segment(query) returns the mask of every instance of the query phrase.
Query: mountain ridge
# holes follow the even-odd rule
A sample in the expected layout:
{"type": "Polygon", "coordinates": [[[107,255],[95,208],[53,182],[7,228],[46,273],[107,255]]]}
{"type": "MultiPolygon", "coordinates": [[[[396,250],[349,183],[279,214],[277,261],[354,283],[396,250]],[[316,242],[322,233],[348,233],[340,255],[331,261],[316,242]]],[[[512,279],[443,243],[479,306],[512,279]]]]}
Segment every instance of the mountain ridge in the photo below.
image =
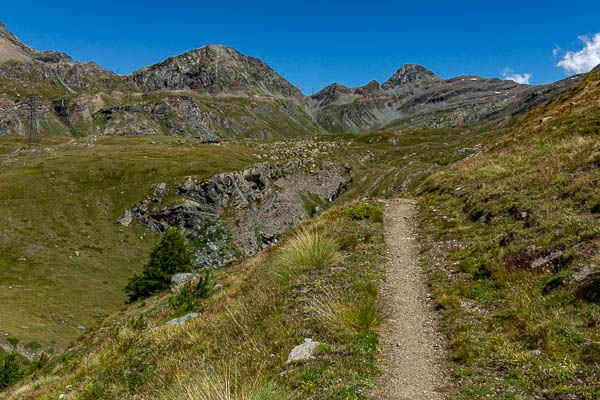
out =
{"type": "Polygon", "coordinates": [[[444,80],[431,71],[417,64],[404,64],[382,84],[374,80],[354,89],[335,82],[311,96],[306,96],[296,87],[259,59],[241,54],[235,49],[221,45],[208,45],[179,54],[125,75],[118,75],[92,62],[80,63],[61,52],[35,50],[23,44],[2,24],[0,33],[0,59],[13,56],[18,63],[0,62],[0,96],[6,106],[0,107],[0,133],[26,134],[28,112],[24,100],[34,95],[39,98],[38,115],[41,130],[60,135],[168,135],[218,137],[255,137],[290,136],[320,133],[358,132],[388,128],[397,129],[410,125],[436,128],[473,126],[503,117],[523,115],[534,107],[561,95],[587,75],[583,74],[547,85],[522,85],[512,81],[466,75],[444,80]]]}

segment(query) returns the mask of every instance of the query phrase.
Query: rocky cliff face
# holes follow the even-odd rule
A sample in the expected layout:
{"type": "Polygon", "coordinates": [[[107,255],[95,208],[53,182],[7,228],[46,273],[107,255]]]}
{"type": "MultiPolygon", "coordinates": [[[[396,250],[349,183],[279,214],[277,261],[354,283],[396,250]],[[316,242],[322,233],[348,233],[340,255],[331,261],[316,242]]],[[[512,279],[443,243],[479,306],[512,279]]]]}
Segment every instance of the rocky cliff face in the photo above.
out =
{"type": "Polygon", "coordinates": [[[206,267],[220,267],[236,261],[241,255],[251,255],[277,242],[281,234],[298,225],[306,218],[337,198],[351,182],[350,171],[331,162],[324,162],[320,167],[308,158],[280,164],[261,163],[254,167],[238,172],[220,174],[208,180],[198,180],[190,176],[183,182],[169,187],[165,182],[155,186],[151,196],[134,206],[119,223],[127,225],[134,220],[156,231],[163,232],[168,226],[176,226],[184,232],[196,248],[196,264],[206,267]],[[176,195],[176,200],[163,205],[163,201],[169,193],[176,195]]]}

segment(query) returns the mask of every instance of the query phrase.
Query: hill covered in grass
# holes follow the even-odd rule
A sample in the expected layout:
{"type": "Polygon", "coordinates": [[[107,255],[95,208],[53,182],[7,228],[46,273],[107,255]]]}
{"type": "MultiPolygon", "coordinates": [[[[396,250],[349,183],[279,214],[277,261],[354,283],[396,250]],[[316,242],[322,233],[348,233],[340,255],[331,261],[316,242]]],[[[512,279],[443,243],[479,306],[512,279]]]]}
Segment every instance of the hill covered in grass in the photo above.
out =
{"type": "Polygon", "coordinates": [[[215,272],[214,279],[220,286],[195,309],[201,315],[183,325],[164,326],[164,322],[182,314],[168,305],[171,294],[162,294],[132,305],[105,319],[87,333],[67,352],[51,361],[24,383],[10,389],[3,396],[9,399],[57,398],[98,399],[128,398],[193,399],[235,398],[254,399],[288,399],[299,398],[332,399],[362,398],[372,388],[379,373],[377,365],[377,329],[382,319],[377,294],[383,276],[384,252],[381,212],[376,206],[364,204],[333,208],[285,236],[279,244],[260,255],[239,265],[215,272]],[[312,359],[287,363],[290,350],[307,338],[320,342],[312,359]]]}
{"type": "MultiPolygon", "coordinates": [[[[133,270],[141,266],[156,235],[140,226],[125,227],[114,223],[128,208],[148,195],[153,184],[192,175],[206,178],[221,172],[241,169],[256,162],[251,149],[233,146],[181,146],[173,139],[156,137],[151,139],[103,138],[96,141],[77,142],[59,138],[46,142],[42,153],[5,153],[0,166],[0,201],[3,211],[0,216],[2,226],[0,246],[0,297],[4,305],[0,311],[2,332],[18,339],[22,347],[33,341],[57,348],[63,348],[99,318],[121,306],[125,299],[122,290],[125,280],[133,270]]],[[[7,151],[23,145],[23,138],[3,137],[2,148],[7,151]]],[[[5,348],[11,348],[3,335],[1,339],[5,348]]]]}
{"type": "MultiPolygon", "coordinates": [[[[226,141],[222,146],[205,145],[194,140],[181,144],[178,139],[167,137],[108,137],[73,139],[62,137],[42,138],[42,153],[14,151],[25,146],[24,138],[16,136],[0,137],[0,201],[3,205],[0,253],[0,296],[5,306],[1,311],[0,344],[8,350],[13,347],[7,338],[17,338],[19,351],[34,357],[44,350],[65,348],[100,318],[119,309],[125,301],[124,286],[129,275],[143,266],[157,232],[135,221],[126,227],[115,223],[137,204],[146,201],[149,214],[162,218],[168,217],[164,210],[176,210],[188,200],[174,192],[183,186],[189,175],[199,182],[222,173],[238,171],[263,163],[277,164],[312,159],[316,162],[315,172],[325,163],[350,167],[352,181],[337,201],[342,202],[364,197],[387,197],[416,187],[425,175],[445,164],[470,155],[501,132],[505,123],[474,130],[412,130],[354,135],[327,135],[303,139],[226,141]],[[159,202],[154,202],[153,187],[166,182],[169,194],[159,202]],[[37,343],[35,352],[25,346],[37,343]]],[[[309,216],[327,208],[329,202],[305,195],[302,200],[296,200],[309,216]]],[[[233,209],[224,207],[224,226],[234,229],[246,219],[234,216],[233,209]]],[[[180,227],[190,230],[182,218],[180,227]]],[[[209,242],[196,243],[205,247],[209,242]]]]}
{"type": "Polygon", "coordinates": [[[432,175],[420,188],[420,203],[423,220],[423,238],[428,249],[425,263],[438,304],[444,316],[443,328],[450,340],[454,376],[460,389],[460,398],[501,398],[592,399],[600,397],[600,315],[598,273],[598,250],[600,242],[599,199],[600,163],[600,73],[596,72],[564,95],[535,110],[474,157],[432,175]]]}

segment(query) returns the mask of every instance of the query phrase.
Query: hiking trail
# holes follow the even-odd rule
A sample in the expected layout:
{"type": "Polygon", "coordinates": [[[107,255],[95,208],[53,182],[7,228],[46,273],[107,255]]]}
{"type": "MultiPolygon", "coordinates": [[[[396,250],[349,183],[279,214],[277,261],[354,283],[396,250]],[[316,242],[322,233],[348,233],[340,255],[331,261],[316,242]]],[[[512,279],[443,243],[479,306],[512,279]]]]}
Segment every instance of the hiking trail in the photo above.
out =
{"type": "Polygon", "coordinates": [[[420,268],[418,258],[419,251],[416,235],[415,201],[406,199],[400,199],[392,201],[386,201],[384,215],[385,240],[389,258],[386,274],[386,280],[381,289],[381,294],[387,317],[381,335],[385,361],[381,392],[375,398],[382,400],[390,400],[443,399],[447,396],[441,391],[447,386],[447,379],[444,373],[445,347],[443,338],[437,331],[437,317],[432,304],[425,278],[420,268]]]}

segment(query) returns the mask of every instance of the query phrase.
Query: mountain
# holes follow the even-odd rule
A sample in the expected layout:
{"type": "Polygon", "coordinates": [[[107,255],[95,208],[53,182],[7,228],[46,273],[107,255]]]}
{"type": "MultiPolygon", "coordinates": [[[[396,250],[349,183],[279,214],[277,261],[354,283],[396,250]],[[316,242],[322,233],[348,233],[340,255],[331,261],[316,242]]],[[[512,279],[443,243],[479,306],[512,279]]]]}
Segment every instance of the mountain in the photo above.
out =
{"type": "Polygon", "coordinates": [[[0,23],[0,62],[5,62],[10,60],[19,61],[29,61],[35,50],[21,43],[6,27],[1,21],[0,23]]]}
{"type": "Polygon", "coordinates": [[[259,59],[245,56],[233,49],[220,45],[208,45],[144,68],[129,75],[125,80],[133,83],[136,88],[141,91],[153,91],[162,90],[185,89],[211,95],[225,94],[242,96],[247,95],[265,95],[278,97],[303,98],[302,92],[296,88],[259,59]]]}
{"type": "Polygon", "coordinates": [[[450,127],[470,127],[503,117],[523,115],[534,107],[557,97],[582,80],[585,75],[578,75],[553,84],[537,86],[521,85],[514,82],[470,76],[463,76],[445,80],[423,67],[415,64],[404,65],[383,84],[373,81],[362,87],[349,88],[336,83],[307,98],[295,87],[259,59],[243,55],[233,49],[219,45],[208,45],[168,59],[126,75],[118,75],[91,62],[75,62],[66,54],[54,51],[38,51],[23,44],[2,25],[0,32],[0,134],[13,133],[24,135],[28,128],[29,106],[26,101],[32,96],[37,97],[36,112],[42,134],[75,136],[102,135],[164,135],[197,136],[206,138],[229,137],[287,137],[330,132],[358,132],[379,129],[398,129],[410,126],[441,128],[450,127]]]}
{"type": "Polygon", "coordinates": [[[538,105],[542,104],[560,95],[584,78],[586,74],[578,75],[552,84],[539,86],[521,85],[509,80],[489,79],[468,75],[444,80],[422,66],[407,64],[380,86],[375,80],[365,86],[353,89],[337,85],[329,86],[311,97],[316,121],[327,130],[337,132],[353,131],[353,132],[399,126],[453,127],[474,125],[507,116],[523,115],[538,105]]]}

